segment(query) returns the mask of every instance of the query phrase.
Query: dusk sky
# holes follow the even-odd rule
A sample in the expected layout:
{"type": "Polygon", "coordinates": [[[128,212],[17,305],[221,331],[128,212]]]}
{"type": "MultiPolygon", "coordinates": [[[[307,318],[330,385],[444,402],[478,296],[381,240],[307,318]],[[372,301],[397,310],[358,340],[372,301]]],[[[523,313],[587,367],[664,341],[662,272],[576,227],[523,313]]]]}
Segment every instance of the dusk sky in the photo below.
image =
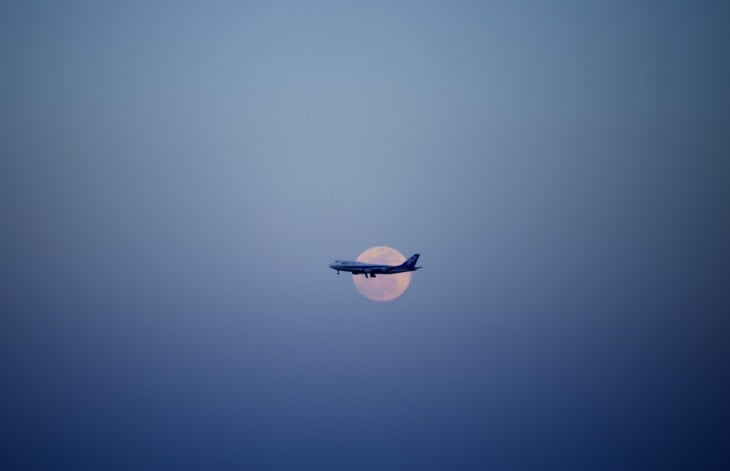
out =
{"type": "Polygon", "coordinates": [[[722,1],[370,2],[8,2],[0,9],[0,469],[122,469],[730,469],[730,22],[730,8],[722,1]],[[328,265],[382,244],[421,257],[407,292],[392,302],[372,302],[359,294],[348,274],[337,275],[328,265]]]}

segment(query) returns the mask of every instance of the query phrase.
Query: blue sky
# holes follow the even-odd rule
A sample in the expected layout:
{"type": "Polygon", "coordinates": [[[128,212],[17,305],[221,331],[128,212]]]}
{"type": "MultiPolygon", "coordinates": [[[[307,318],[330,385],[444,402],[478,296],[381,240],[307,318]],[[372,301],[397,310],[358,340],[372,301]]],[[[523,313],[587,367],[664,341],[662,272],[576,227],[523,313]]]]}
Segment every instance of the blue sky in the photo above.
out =
{"type": "Polygon", "coordinates": [[[0,18],[0,121],[2,249],[1,346],[3,462],[9,467],[142,468],[429,468],[447,469],[644,468],[710,469],[728,466],[727,290],[730,118],[727,8],[719,2],[319,2],[104,5],[84,2],[44,3],[5,5],[0,18]],[[420,269],[401,299],[373,304],[327,265],[376,245],[391,245],[406,255],[421,252],[420,269]]]}

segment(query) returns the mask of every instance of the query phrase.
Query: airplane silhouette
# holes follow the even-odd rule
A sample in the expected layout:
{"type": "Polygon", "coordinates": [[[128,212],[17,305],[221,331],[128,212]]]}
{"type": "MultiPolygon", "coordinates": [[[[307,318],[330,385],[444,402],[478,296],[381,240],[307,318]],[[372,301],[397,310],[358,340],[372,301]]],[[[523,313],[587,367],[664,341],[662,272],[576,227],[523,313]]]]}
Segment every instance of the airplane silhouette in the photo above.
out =
{"type": "Polygon", "coordinates": [[[354,261],[349,261],[337,260],[330,264],[330,268],[336,270],[338,274],[342,271],[351,272],[353,275],[362,274],[366,277],[375,278],[377,274],[385,275],[401,273],[414,271],[421,268],[415,266],[420,254],[415,254],[400,265],[394,265],[372,264],[354,261]]]}

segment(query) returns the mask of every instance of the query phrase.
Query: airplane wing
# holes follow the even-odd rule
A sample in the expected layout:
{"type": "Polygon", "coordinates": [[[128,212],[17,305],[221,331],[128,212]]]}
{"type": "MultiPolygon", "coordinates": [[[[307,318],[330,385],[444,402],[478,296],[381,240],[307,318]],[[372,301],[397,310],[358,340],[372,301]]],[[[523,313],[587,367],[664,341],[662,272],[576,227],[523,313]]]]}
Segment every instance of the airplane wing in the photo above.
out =
{"type": "Polygon", "coordinates": [[[368,275],[373,276],[377,274],[382,274],[387,273],[387,267],[383,266],[372,266],[362,269],[363,273],[367,273],[368,275]]]}

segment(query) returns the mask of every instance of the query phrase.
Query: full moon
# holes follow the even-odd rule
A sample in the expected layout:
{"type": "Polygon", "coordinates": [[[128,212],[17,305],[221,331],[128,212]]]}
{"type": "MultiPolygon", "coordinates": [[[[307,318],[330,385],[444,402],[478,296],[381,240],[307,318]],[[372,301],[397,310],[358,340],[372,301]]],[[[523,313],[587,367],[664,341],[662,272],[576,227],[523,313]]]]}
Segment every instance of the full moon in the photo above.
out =
{"type": "MultiPolygon", "coordinates": [[[[353,282],[362,295],[371,300],[376,301],[390,301],[395,299],[402,295],[408,287],[411,279],[411,272],[388,275],[379,275],[374,278],[361,275],[353,275],[353,282]]],[[[391,247],[383,246],[376,246],[368,249],[363,252],[357,257],[357,261],[367,263],[394,265],[402,264],[406,259],[401,253],[391,247]]]]}

